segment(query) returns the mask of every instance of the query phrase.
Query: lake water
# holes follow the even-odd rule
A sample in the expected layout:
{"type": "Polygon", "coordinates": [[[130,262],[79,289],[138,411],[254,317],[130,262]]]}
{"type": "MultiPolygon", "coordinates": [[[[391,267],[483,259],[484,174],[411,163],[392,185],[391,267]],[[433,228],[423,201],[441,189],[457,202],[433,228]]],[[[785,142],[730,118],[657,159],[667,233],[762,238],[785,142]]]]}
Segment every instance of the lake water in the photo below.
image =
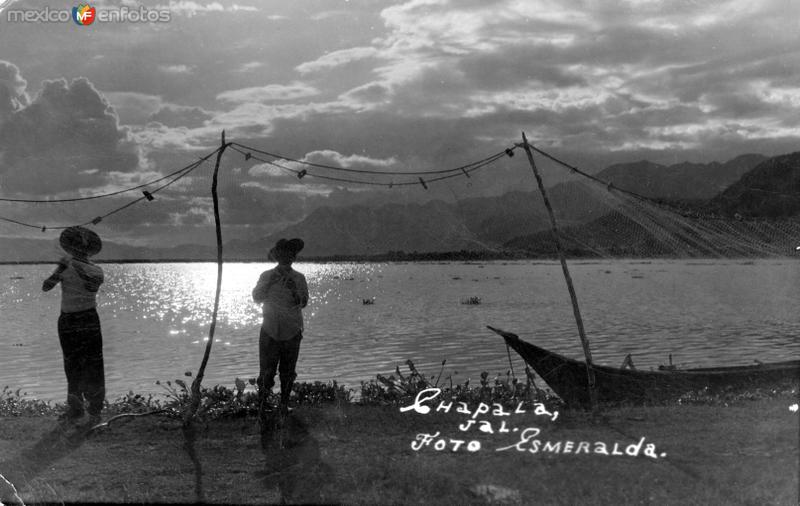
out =
{"type": "MultiPolygon", "coordinates": [[[[428,375],[438,375],[443,358],[447,360],[442,377],[452,376],[455,382],[478,378],[481,371],[505,374],[510,365],[502,339],[484,327],[488,324],[507,330],[542,346],[581,360],[582,352],[560,263],[523,261],[474,263],[366,263],[295,264],[308,280],[312,297],[305,314],[306,329],[298,365],[298,381],[335,380],[353,388],[377,375],[390,373],[410,359],[428,375]],[[480,296],[481,305],[464,305],[460,300],[480,296]],[[374,305],[362,305],[362,299],[375,297],[374,305]]],[[[628,352],[639,369],[667,363],[669,353],[678,366],[732,365],[800,358],[800,262],[793,260],[765,261],[613,261],[569,263],[595,362],[618,366],[628,352]]],[[[184,371],[196,371],[204,351],[213,304],[216,264],[173,263],[169,264],[105,264],[106,284],[100,289],[98,309],[103,327],[108,399],[112,400],[131,390],[141,393],[165,393],[155,382],[184,377],[184,371]]],[[[40,283],[53,270],[51,265],[0,266],[0,316],[0,383],[42,399],[64,401],[66,387],[56,327],[61,289],[43,294],[40,283]]],[[[233,385],[234,377],[251,378],[257,376],[260,309],[249,297],[260,273],[270,264],[225,264],[219,322],[204,385],[233,385]]],[[[512,350],[513,365],[518,374],[525,366],[512,350]]]]}

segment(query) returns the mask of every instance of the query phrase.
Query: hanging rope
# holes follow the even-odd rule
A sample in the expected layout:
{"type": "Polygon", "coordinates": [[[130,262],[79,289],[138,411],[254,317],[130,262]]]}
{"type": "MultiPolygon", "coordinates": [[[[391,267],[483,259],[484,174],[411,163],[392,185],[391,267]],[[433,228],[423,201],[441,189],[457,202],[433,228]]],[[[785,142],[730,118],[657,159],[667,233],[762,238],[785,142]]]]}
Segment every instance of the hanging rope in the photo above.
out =
{"type": "MultiPolygon", "coordinates": [[[[352,169],[310,162],[286,157],[239,143],[232,142],[225,145],[245,156],[247,160],[252,159],[281,169],[295,175],[300,179],[306,176],[334,182],[386,187],[419,185],[428,190],[428,184],[456,177],[470,177],[470,173],[474,172],[494,163],[505,156],[513,157],[513,150],[520,146],[516,145],[476,161],[450,169],[419,171],[381,171],[352,169]],[[391,181],[387,182],[371,181],[331,176],[310,172],[306,169],[295,169],[260,156],[253,155],[252,152],[318,169],[385,177],[400,176],[418,176],[406,181],[391,181]],[[423,179],[422,175],[433,175],[438,177],[423,179]]],[[[53,199],[28,199],[0,197],[0,202],[47,204],[86,201],[110,197],[145,188],[169,179],[166,184],[151,190],[143,191],[143,196],[109,212],[77,225],[82,226],[99,223],[106,218],[145,200],[154,200],[152,195],[177,182],[226,148],[220,147],[196,161],[188,165],[159,178],[134,186],[111,192],[80,197],[53,199]]],[[[0,221],[42,230],[62,230],[74,225],[45,226],[0,216],[0,221]]]]}
{"type": "MultiPolygon", "coordinates": [[[[219,147],[218,149],[189,166],[183,168],[170,174],[176,176],[166,183],[149,191],[145,192],[143,196],[110,211],[85,222],[73,225],[45,226],[28,223],[5,217],[0,216],[0,220],[11,223],[31,228],[40,229],[44,231],[48,229],[53,230],[62,230],[74,226],[84,226],[92,224],[98,224],[104,219],[136,204],[143,201],[148,201],[152,200],[152,195],[168,187],[181,179],[191,173],[219,151],[219,147]]],[[[122,193],[122,191],[104,195],[107,196],[122,193]]],[[[156,181],[162,181],[170,176],[166,176],[156,181]]],[[[42,202],[54,202],[52,201],[39,201],[42,202]]],[[[99,198],[98,195],[92,198],[99,198]]],[[[80,200],[89,200],[87,199],[77,199],[80,200]]],[[[129,191],[132,189],[128,189],[124,191],[129,191]]]]}
{"type": "MultiPolygon", "coordinates": [[[[252,159],[281,169],[296,175],[299,179],[306,176],[331,181],[385,187],[421,185],[427,189],[425,183],[435,182],[458,177],[470,177],[469,174],[487,166],[508,155],[506,151],[501,152],[471,164],[445,171],[413,172],[396,172],[362,171],[358,172],[379,176],[389,176],[406,175],[448,173],[448,175],[422,180],[418,177],[412,181],[391,182],[379,182],[336,177],[312,173],[305,169],[300,170],[291,168],[277,162],[260,157],[236,147],[241,145],[237,144],[229,147],[245,156],[247,160],[252,159]]],[[[352,169],[342,169],[350,171],[352,169]]]]}
{"type": "Polygon", "coordinates": [[[8,198],[0,197],[0,202],[37,203],[58,203],[73,202],[97,199],[113,196],[143,188],[170,178],[185,171],[190,171],[209,159],[216,154],[219,149],[217,149],[197,161],[162,177],[139,185],[112,192],[87,196],[79,197],[56,199],[26,199],[8,198]]]}
{"type": "MultiPolygon", "coordinates": [[[[449,169],[418,171],[379,171],[359,169],[352,169],[317,163],[296,159],[273,153],[244,145],[239,143],[233,142],[231,144],[245,150],[250,153],[255,152],[275,159],[284,160],[311,167],[343,172],[379,175],[394,175],[398,176],[407,175],[429,175],[444,174],[458,172],[488,163],[503,157],[503,155],[513,156],[513,149],[516,149],[517,145],[477,161],[461,166],[449,169]]],[[[241,153],[242,151],[234,147],[235,150],[241,153]]],[[[243,153],[247,156],[248,153],[243,153]]]]}

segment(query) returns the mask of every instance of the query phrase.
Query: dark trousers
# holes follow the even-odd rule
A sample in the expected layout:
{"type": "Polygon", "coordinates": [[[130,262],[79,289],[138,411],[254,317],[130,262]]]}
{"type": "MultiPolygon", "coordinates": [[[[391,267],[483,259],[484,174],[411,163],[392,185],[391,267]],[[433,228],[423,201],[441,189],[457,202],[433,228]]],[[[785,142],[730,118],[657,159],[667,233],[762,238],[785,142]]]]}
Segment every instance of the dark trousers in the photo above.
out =
{"type": "Polygon", "coordinates": [[[68,408],[67,415],[71,417],[81,416],[84,411],[84,399],[89,402],[88,411],[89,415],[98,415],[102,409],[105,397],[104,369],[100,321],[95,309],[71,313],[61,313],[58,322],[58,333],[64,359],[64,365],[67,381],[67,404],[68,408]]]}
{"type": "Polygon", "coordinates": [[[258,382],[259,392],[263,401],[274,385],[276,372],[279,372],[281,384],[281,402],[286,405],[296,376],[296,369],[302,333],[288,340],[280,341],[272,339],[262,330],[260,334],[259,345],[259,356],[260,368],[258,382]]]}

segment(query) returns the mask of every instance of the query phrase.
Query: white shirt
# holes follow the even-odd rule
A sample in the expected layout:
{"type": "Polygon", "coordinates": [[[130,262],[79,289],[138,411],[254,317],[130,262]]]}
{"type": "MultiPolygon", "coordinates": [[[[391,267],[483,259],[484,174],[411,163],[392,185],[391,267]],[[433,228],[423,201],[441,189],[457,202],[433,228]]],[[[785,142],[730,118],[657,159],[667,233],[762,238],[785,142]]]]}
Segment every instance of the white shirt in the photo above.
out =
{"type": "Polygon", "coordinates": [[[255,301],[263,303],[263,317],[262,330],[272,339],[281,341],[290,339],[303,332],[303,324],[302,309],[307,305],[308,297],[308,287],[304,275],[286,266],[279,266],[262,273],[252,294],[255,301]]]}
{"type": "Polygon", "coordinates": [[[66,258],[62,260],[66,265],[66,269],[60,273],[61,289],[62,287],[61,312],[72,313],[91,309],[96,307],[96,297],[97,289],[104,280],[103,270],[97,265],[72,258],[66,258]]]}

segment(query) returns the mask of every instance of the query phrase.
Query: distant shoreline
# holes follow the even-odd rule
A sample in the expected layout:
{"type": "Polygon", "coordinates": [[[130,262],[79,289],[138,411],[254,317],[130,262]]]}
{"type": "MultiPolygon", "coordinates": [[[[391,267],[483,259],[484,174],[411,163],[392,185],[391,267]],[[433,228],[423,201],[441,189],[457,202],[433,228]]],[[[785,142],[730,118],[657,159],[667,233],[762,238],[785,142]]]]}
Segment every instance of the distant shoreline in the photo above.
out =
{"type": "MultiPolygon", "coordinates": [[[[400,252],[393,252],[371,255],[345,255],[301,256],[295,261],[299,263],[361,262],[458,261],[522,260],[558,260],[558,256],[554,254],[530,254],[530,252],[455,251],[457,252],[414,252],[410,253],[400,252]]],[[[160,257],[156,258],[109,259],[93,259],[93,262],[102,264],[129,263],[217,263],[216,257],[202,258],[160,257]]],[[[0,265],[27,265],[50,264],[57,263],[57,258],[52,259],[32,260],[0,260],[0,265]]],[[[232,263],[270,263],[266,256],[258,257],[242,257],[232,256],[223,258],[223,262],[232,263]]],[[[569,254],[567,258],[602,258],[595,255],[575,256],[569,254]]]]}
{"type": "MultiPolygon", "coordinates": [[[[296,263],[340,263],[347,262],[354,263],[417,262],[458,262],[511,261],[558,261],[558,255],[532,255],[526,252],[480,252],[462,251],[460,252],[412,253],[394,252],[376,255],[341,255],[306,257],[299,257],[296,263]]],[[[774,259],[797,260],[797,255],[789,255],[778,257],[765,257],[761,258],[741,257],[720,258],[714,257],[694,257],[690,258],[659,256],[606,256],[569,254],[565,257],[570,261],[603,260],[714,260],[747,261],[774,259]]],[[[94,261],[99,264],[149,264],[172,263],[216,263],[216,258],[164,258],[154,259],[99,259],[94,261]]],[[[233,257],[223,259],[223,263],[272,263],[265,258],[233,257]]],[[[0,265],[31,265],[54,264],[56,260],[9,261],[0,259],[0,265]]]]}
{"type": "MultiPolygon", "coordinates": [[[[556,260],[557,256],[533,256],[520,252],[493,252],[471,251],[459,251],[457,252],[442,252],[420,253],[391,252],[374,255],[340,255],[301,257],[296,261],[300,263],[361,262],[428,261],[472,261],[546,259],[556,260]]],[[[216,263],[216,258],[162,258],[154,259],[99,259],[94,262],[102,264],[155,263],[216,263]]],[[[269,263],[266,257],[255,258],[249,257],[232,257],[223,258],[223,262],[234,263],[269,263]]],[[[25,261],[0,261],[0,265],[53,264],[55,260],[27,260],[25,261]]]]}

